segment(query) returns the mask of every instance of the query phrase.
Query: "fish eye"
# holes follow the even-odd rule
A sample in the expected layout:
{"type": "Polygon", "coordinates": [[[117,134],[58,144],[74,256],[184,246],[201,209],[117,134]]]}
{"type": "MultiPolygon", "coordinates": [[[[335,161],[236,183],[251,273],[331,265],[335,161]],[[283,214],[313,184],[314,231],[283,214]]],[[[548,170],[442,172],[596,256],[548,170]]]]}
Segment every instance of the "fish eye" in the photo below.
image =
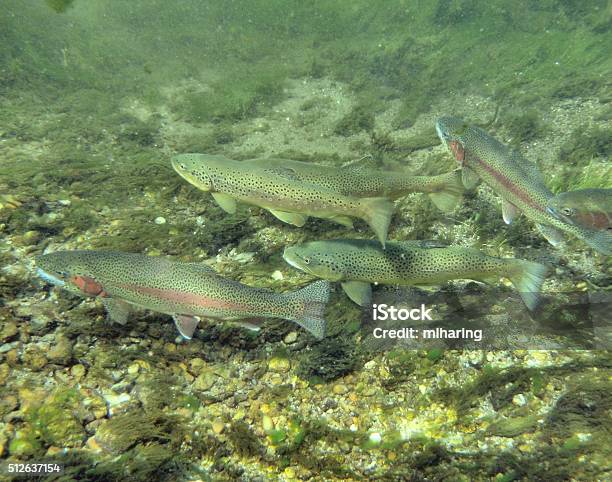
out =
{"type": "Polygon", "coordinates": [[[186,165],[183,163],[182,162],[179,166],[180,168],[184,170],[186,169],[186,165]]]}
{"type": "Polygon", "coordinates": [[[570,208],[569,208],[566,207],[561,209],[562,214],[566,215],[567,216],[571,216],[573,214],[573,210],[570,208]]]}
{"type": "Polygon", "coordinates": [[[310,264],[310,258],[306,257],[304,257],[303,260],[305,264],[310,264]]]}

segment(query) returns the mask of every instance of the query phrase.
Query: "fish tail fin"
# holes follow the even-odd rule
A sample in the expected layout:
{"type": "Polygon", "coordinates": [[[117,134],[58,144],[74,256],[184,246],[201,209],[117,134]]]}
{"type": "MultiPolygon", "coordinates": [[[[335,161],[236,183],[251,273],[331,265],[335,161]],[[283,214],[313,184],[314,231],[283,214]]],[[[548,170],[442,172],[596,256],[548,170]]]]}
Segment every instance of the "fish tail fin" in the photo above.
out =
{"type": "Polygon", "coordinates": [[[581,237],[585,243],[598,252],[608,256],[612,254],[612,230],[607,230],[606,229],[599,231],[591,230],[587,230],[581,237]]]}
{"type": "Polygon", "coordinates": [[[427,193],[434,205],[443,212],[448,212],[453,210],[461,200],[464,191],[464,187],[461,179],[461,175],[459,171],[455,171],[438,176],[441,181],[436,192],[427,193]]]}
{"type": "Polygon", "coordinates": [[[300,290],[288,294],[289,301],[298,301],[299,311],[289,318],[297,323],[318,339],[324,338],[326,327],[326,321],[324,318],[325,309],[330,295],[330,282],[323,280],[313,283],[300,290]]]}
{"type": "Polygon", "coordinates": [[[508,277],[519,293],[525,304],[530,311],[535,309],[539,301],[542,284],[545,280],[546,275],[548,271],[547,267],[541,264],[534,262],[522,260],[511,260],[512,265],[508,277]]]}
{"type": "Polygon", "coordinates": [[[384,248],[391,219],[393,213],[394,205],[391,201],[385,198],[362,198],[362,204],[364,208],[364,219],[375,233],[384,248]]]}

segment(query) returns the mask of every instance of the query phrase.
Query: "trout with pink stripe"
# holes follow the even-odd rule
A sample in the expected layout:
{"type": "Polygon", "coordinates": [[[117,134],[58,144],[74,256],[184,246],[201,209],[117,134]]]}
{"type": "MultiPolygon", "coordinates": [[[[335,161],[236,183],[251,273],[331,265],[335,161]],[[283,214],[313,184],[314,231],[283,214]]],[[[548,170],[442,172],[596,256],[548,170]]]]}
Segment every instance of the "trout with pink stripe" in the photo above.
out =
{"type": "Polygon", "coordinates": [[[598,252],[608,255],[612,254],[612,232],[595,230],[567,222],[552,215],[547,208],[548,201],[554,196],[544,183],[542,176],[535,165],[479,128],[469,125],[459,118],[445,117],[436,121],[436,129],[440,138],[447,146],[461,167],[463,184],[468,189],[474,188],[481,179],[502,197],[502,212],[505,223],[510,224],[516,216],[522,213],[535,222],[539,230],[554,247],[563,241],[563,233],[568,233],[582,240],[598,252]]]}
{"type": "Polygon", "coordinates": [[[266,289],[251,287],[219,275],[211,268],[203,264],[178,262],[166,258],[111,251],[61,251],[39,256],[36,261],[38,274],[47,281],[82,296],[98,297],[105,306],[111,320],[124,324],[133,309],[146,309],[172,315],[181,335],[190,340],[201,317],[228,320],[249,320],[244,325],[257,329],[253,319],[264,318],[278,318],[294,321],[318,338],[323,338],[325,330],[324,310],[329,297],[329,282],[316,282],[298,291],[286,293],[276,293],[266,289]]]}

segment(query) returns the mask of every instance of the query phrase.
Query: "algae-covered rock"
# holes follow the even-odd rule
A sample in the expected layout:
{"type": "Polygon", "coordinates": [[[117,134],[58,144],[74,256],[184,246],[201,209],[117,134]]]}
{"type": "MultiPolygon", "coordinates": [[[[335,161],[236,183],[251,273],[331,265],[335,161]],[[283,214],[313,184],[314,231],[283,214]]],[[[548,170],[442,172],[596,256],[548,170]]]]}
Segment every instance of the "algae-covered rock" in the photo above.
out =
{"type": "Polygon", "coordinates": [[[69,363],[72,357],[72,342],[67,337],[62,335],[58,335],[50,349],[47,352],[46,356],[50,362],[65,365],[69,363]]]}

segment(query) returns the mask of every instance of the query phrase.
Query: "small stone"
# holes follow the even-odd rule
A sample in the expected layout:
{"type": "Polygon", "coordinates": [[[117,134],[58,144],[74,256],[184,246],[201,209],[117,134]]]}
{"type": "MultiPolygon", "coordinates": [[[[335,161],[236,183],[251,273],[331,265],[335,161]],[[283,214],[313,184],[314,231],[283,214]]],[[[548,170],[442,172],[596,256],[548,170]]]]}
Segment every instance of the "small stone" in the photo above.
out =
{"type": "Polygon", "coordinates": [[[70,370],[72,376],[79,380],[84,376],[86,372],[86,368],[81,364],[77,364],[77,365],[72,366],[70,370]]]}
{"type": "Polygon", "coordinates": [[[162,225],[166,223],[166,219],[164,217],[160,216],[158,217],[156,217],[154,221],[156,225],[162,225]]]}
{"type": "Polygon", "coordinates": [[[296,331],[292,331],[285,336],[284,341],[287,344],[292,344],[296,342],[298,338],[298,334],[296,331]]]}
{"type": "Polygon", "coordinates": [[[3,395],[3,398],[0,398],[0,418],[8,414],[17,409],[19,402],[18,398],[14,394],[3,395]]]}
{"type": "Polygon", "coordinates": [[[88,440],[87,439],[86,446],[90,451],[98,453],[98,452],[102,452],[103,448],[100,445],[95,438],[95,436],[91,436],[88,440]]]}
{"type": "Polygon", "coordinates": [[[9,322],[5,323],[1,333],[0,331],[0,342],[7,342],[9,341],[18,334],[18,327],[16,323],[12,321],[7,321],[9,322]]]}
{"type": "Polygon", "coordinates": [[[272,273],[272,279],[273,279],[278,281],[283,279],[284,277],[281,271],[277,270],[272,273]]]}
{"type": "Polygon", "coordinates": [[[349,388],[342,384],[335,384],[332,389],[333,393],[337,395],[341,395],[347,393],[349,388]]]}
{"type": "Polygon", "coordinates": [[[138,373],[140,369],[140,365],[137,363],[132,363],[128,368],[127,370],[128,374],[133,375],[137,374],[138,373]]]}
{"type": "Polygon", "coordinates": [[[195,389],[200,390],[206,391],[211,389],[217,381],[217,377],[212,373],[207,370],[196,377],[193,385],[195,389]]]}
{"type": "Polygon", "coordinates": [[[48,359],[53,363],[65,365],[71,360],[72,356],[72,344],[70,340],[66,337],[62,335],[56,337],[55,344],[48,350],[47,355],[48,359]]]}
{"type": "Polygon", "coordinates": [[[28,347],[22,356],[23,362],[27,367],[34,371],[39,371],[47,365],[47,359],[45,356],[43,351],[37,345],[33,345],[28,347]]]}
{"type": "Polygon", "coordinates": [[[4,385],[10,373],[10,368],[8,364],[7,363],[4,363],[0,364],[0,385],[4,385]]]}
{"type": "Polygon", "coordinates": [[[201,372],[207,365],[207,364],[203,359],[199,358],[193,358],[189,363],[189,368],[190,370],[193,374],[197,374],[201,372]]]}
{"type": "Polygon", "coordinates": [[[219,434],[223,432],[224,428],[225,428],[224,423],[219,420],[215,420],[212,424],[212,429],[214,433],[219,434]]]}
{"type": "Polygon", "coordinates": [[[527,399],[525,395],[523,394],[517,394],[513,396],[512,402],[513,404],[519,406],[524,406],[526,403],[527,405],[527,399]]]}
{"type": "Polygon", "coordinates": [[[271,371],[280,372],[285,372],[289,371],[290,367],[290,361],[286,358],[275,357],[270,359],[268,363],[268,367],[271,371]]]}

